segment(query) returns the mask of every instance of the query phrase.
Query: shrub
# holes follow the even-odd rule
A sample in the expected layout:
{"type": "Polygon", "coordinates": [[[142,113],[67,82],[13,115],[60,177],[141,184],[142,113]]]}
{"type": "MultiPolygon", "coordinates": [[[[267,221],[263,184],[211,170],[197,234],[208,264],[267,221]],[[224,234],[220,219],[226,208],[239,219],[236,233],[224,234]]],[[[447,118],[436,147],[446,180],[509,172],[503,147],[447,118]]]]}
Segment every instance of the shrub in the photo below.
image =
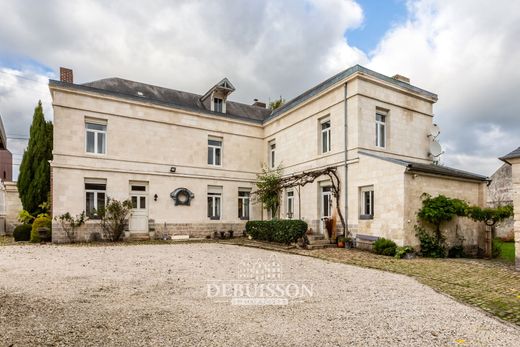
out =
{"type": "Polygon", "coordinates": [[[448,257],[451,258],[462,258],[466,257],[463,246],[461,245],[457,245],[452,247],[448,250],[448,257]]]}
{"type": "Polygon", "coordinates": [[[268,221],[250,221],[246,223],[246,232],[252,239],[258,240],[288,244],[295,242],[300,238],[304,236],[307,230],[308,226],[306,222],[299,220],[272,220],[268,221]]]}
{"type": "Polygon", "coordinates": [[[59,222],[62,229],[65,233],[70,242],[73,243],[76,241],[76,235],[75,230],[85,223],[87,219],[85,215],[85,211],[83,211],[74,218],[68,211],[64,214],[55,217],[55,220],[59,222]]]}
{"type": "Polygon", "coordinates": [[[13,232],[13,236],[16,242],[17,241],[28,241],[30,240],[32,227],[30,224],[23,224],[16,226],[13,232]]]}
{"type": "Polygon", "coordinates": [[[32,225],[32,228],[30,236],[30,241],[36,243],[41,242],[41,241],[38,229],[43,227],[48,228],[48,231],[45,237],[44,241],[50,241],[52,238],[51,227],[52,229],[52,219],[47,215],[39,215],[34,221],[32,225]]]}
{"type": "Polygon", "coordinates": [[[105,207],[97,211],[99,216],[104,238],[114,242],[120,240],[123,236],[125,225],[125,221],[132,209],[132,202],[128,199],[123,201],[119,201],[115,199],[109,198],[108,199],[105,207]]]}
{"type": "Polygon", "coordinates": [[[501,255],[502,251],[500,245],[500,241],[496,239],[493,239],[492,244],[492,258],[497,258],[501,255]]]}
{"type": "Polygon", "coordinates": [[[413,253],[415,251],[413,247],[411,246],[404,246],[402,247],[397,247],[395,254],[395,258],[402,259],[405,255],[409,253],[413,253]]]}
{"type": "Polygon", "coordinates": [[[391,240],[383,238],[380,238],[374,242],[373,246],[373,250],[378,254],[389,256],[395,256],[396,252],[397,246],[395,242],[391,240]]]}
{"type": "Polygon", "coordinates": [[[416,235],[419,239],[420,243],[420,255],[424,257],[438,258],[442,258],[446,257],[446,250],[445,241],[444,237],[440,234],[431,235],[423,228],[415,225],[416,235]],[[442,238],[438,239],[439,235],[442,238]]]}

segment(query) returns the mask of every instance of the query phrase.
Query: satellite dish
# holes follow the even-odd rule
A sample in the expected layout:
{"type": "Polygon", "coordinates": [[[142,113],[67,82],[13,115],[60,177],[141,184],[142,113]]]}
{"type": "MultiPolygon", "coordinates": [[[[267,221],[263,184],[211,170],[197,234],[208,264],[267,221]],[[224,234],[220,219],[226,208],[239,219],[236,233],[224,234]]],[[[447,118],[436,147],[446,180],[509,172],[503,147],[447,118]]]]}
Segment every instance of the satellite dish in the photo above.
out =
{"type": "Polygon", "coordinates": [[[432,157],[437,157],[441,155],[442,153],[442,148],[440,144],[436,141],[435,140],[430,143],[429,152],[430,150],[430,155],[434,156],[432,157]]]}
{"type": "Polygon", "coordinates": [[[438,125],[433,123],[429,130],[429,134],[428,137],[432,136],[430,137],[436,138],[440,133],[440,129],[438,125]]]}

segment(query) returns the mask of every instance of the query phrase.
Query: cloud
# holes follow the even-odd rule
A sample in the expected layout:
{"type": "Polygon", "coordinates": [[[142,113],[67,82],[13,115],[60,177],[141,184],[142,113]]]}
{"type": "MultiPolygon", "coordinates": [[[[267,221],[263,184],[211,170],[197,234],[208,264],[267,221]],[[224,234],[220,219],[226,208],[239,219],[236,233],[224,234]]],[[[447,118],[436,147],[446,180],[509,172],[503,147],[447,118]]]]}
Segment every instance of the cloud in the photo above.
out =
{"type": "Polygon", "coordinates": [[[0,67],[0,112],[8,139],[7,140],[8,148],[13,155],[13,176],[15,179],[18,175],[19,165],[22,159],[22,155],[27,144],[27,139],[29,135],[29,129],[34,111],[38,101],[41,100],[47,120],[52,119],[51,98],[47,85],[50,75],[41,73],[39,69],[30,69],[18,70],[0,67]]]}
{"type": "Polygon", "coordinates": [[[395,27],[386,34],[371,57],[370,67],[387,74],[401,73],[412,78],[412,83],[438,93],[439,100],[435,107],[435,120],[442,129],[441,140],[446,150],[443,160],[446,164],[489,175],[502,163],[495,158],[509,152],[520,145],[520,123],[517,118],[520,113],[520,99],[517,95],[520,88],[520,70],[517,65],[520,60],[520,46],[517,41],[520,36],[520,2],[461,0],[457,1],[439,0],[408,1],[409,17],[407,21],[395,27]]]}
{"type": "Polygon", "coordinates": [[[442,127],[441,141],[446,151],[442,162],[456,167],[489,175],[501,164],[495,159],[518,146],[520,99],[516,95],[520,87],[520,70],[516,65],[520,58],[520,2],[472,0],[420,0],[408,2],[408,18],[402,23],[394,24],[370,55],[349,44],[347,32],[364,24],[362,7],[352,0],[224,1],[148,1],[144,7],[141,1],[3,1],[0,13],[0,66],[10,66],[10,72],[0,74],[0,110],[9,133],[27,133],[35,103],[42,97],[47,117],[52,116],[45,80],[61,66],[73,68],[76,82],[80,83],[115,76],[202,94],[223,77],[228,77],[237,88],[232,99],[248,103],[257,98],[264,101],[282,96],[289,99],[337,72],[357,63],[389,75],[398,73],[411,77],[413,84],[438,93],[439,101],[435,107],[435,121],[442,127]],[[9,74],[23,75],[36,81],[13,78],[9,74]],[[26,62],[12,67],[13,60],[26,62]]]}

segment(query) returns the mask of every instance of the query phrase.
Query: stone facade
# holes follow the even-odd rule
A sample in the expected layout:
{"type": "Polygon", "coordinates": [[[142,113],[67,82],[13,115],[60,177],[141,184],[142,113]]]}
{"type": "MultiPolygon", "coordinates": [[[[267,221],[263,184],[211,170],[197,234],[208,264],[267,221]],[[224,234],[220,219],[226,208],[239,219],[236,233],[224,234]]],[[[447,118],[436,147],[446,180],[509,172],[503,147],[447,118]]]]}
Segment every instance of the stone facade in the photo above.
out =
{"type": "MultiPolygon", "coordinates": [[[[107,195],[118,199],[128,199],[132,183],[147,184],[147,218],[155,220],[156,233],[181,234],[204,237],[218,231],[242,232],[245,221],[238,218],[239,192],[245,189],[254,190],[257,176],[265,162],[283,168],[283,176],[320,168],[336,167],[341,186],[340,208],[353,235],[362,234],[391,238],[400,244],[416,244],[408,226],[410,208],[417,208],[415,202],[426,188],[448,186],[462,197],[469,189],[471,202],[481,201],[475,192],[481,190],[481,182],[469,182],[436,177],[429,186],[428,177],[421,178],[421,184],[410,183],[405,167],[380,158],[366,156],[364,152],[387,158],[400,159],[426,164],[431,163],[429,130],[433,123],[433,105],[437,99],[436,95],[361,67],[354,67],[352,71],[331,83],[320,84],[315,91],[296,98],[260,122],[213,112],[170,106],[81,87],[70,83],[50,83],[54,112],[54,146],[52,168],[52,207],[54,216],[67,212],[75,214],[85,210],[85,180],[105,180],[107,195]],[[106,154],[86,154],[86,124],[90,121],[102,122],[106,127],[106,154]],[[360,188],[373,185],[375,198],[374,215],[370,220],[360,219],[360,188]],[[217,186],[222,198],[220,220],[208,218],[208,195],[217,186]],[[222,141],[222,166],[208,165],[208,138],[222,141]],[[181,186],[195,194],[190,206],[176,206],[168,194],[181,186]],[[376,146],[375,131],[376,112],[386,113],[385,146],[376,146]],[[323,150],[323,123],[329,123],[330,148],[323,150]],[[271,163],[270,150],[272,143],[276,146],[274,163],[271,163]]],[[[305,220],[315,233],[324,233],[322,218],[327,211],[324,203],[330,183],[324,177],[293,191],[292,218],[305,220]]],[[[250,219],[266,219],[272,217],[251,199],[250,219]]],[[[288,191],[283,191],[279,218],[288,218],[288,191]]],[[[86,239],[96,223],[91,220],[84,228],[82,239],[86,239]]],[[[332,202],[328,214],[337,205],[332,202]]],[[[63,239],[56,233],[56,240],[63,239]]]]}
{"type": "MultiPolygon", "coordinates": [[[[507,160],[512,164],[512,171],[513,193],[513,200],[514,206],[520,206],[520,157],[515,159],[511,159],[507,160]]],[[[517,271],[520,271],[520,209],[516,208],[514,211],[514,216],[515,221],[514,226],[515,250],[516,268],[517,271]]]]}
{"type": "MultiPolygon", "coordinates": [[[[490,177],[491,181],[487,189],[487,206],[492,207],[505,206],[503,205],[513,204],[513,194],[512,171],[512,165],[505,163],[490,177]]],[[[497,224],[495,227],[497,237],[512,239],[514,236],[514,218],[510,218],[497,224]]]]}
{"type": "Polygon", "coordinates": [[[15,227],[19,224],[18,220],[18,216],[19,212],[23,209],[19,196],[17,187],[16,182],[9,181],[0,183],[0,224],[1,222],[0,231],[0,235],[4,234],[11,235],[15,227]]]}

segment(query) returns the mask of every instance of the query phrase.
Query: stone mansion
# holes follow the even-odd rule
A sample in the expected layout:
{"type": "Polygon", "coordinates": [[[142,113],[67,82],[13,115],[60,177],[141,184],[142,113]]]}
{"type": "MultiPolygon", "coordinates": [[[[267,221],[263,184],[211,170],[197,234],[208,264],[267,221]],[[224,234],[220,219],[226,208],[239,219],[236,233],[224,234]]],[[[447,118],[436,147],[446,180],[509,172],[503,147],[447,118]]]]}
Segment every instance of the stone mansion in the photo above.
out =
{"type": "MultiPolygon", "coordinates": [[[[134,208],[129,219],[129,232],[140,235],[150,233],[204,237],[216,231],[232,230],[241,234],[246,221],[273,218],[251,195],[262,166],[281,167],[283,176],[328,167],[336,167],[341,183],[340,207],[352,235],[390,238],[400,245],[417,245],[414,228],[422,193],[443,194],[464,199],[473,204],[484,206],[486,177],[438,165],[432,149],[435,144],[433,104],[437,101],[437,95],[412,85],[408,79],[399,75],[389,77],[356,64],[311,88],[274,110],[259,102],[249,105],[232,101],[233,83],[225,78],[200,95],[117,78],[109,78],[82,84],[73,83],[72,70],[61,68],[59,81],[51,80],[49,84],[54,107],[54,143],[52,167],[52,211],[55,216],[69,211],[73,215],[85,211],[92,217],[80,231],[80,238],[86,241],[97,227],[94,210],[105,204],[107,197],[131,200],[134,208]]],[[[315,233],[324,233],[323,218],[332,216],[334,205],[329,182],[324,178],[301,188],[300,192],[288,189],[282,193],[279,218],[304,219],[315,233]]],[[[478,225],[468,221],[459,221],[453,226],[471,243],[478,243],[478,225]]],[[[55,224],[52,238],[57,242],[67,240],[55,224]]]]}

